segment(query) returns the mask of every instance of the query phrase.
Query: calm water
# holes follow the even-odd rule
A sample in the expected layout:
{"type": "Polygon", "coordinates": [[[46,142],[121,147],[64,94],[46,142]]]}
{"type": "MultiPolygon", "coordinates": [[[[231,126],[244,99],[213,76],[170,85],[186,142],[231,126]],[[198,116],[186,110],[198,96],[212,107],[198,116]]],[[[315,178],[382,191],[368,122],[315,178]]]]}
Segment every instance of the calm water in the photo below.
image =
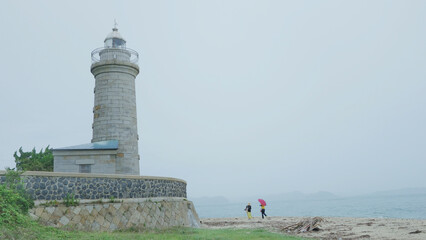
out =
{"type": "MultiPolygon", "coordinates": [[[[352,217],[399,218],[426,219],[426,194],[421,195],[387,196],[341,198],[329,200],[309,200],[287,201],[269,201],[266,198],[267,204],[266,213],[270,216],[307,216],[352,217]]],[[[211,218],[234,217],[246,216],[243,210],[248,202],[239,203],[198,204],[194,202],[196,210],[201,218],[211,218]]],[[[260,215],[260,208],[258,203],[253,200],[251,202],[253,208],[252,213],[255,217],[260,215]]]]}

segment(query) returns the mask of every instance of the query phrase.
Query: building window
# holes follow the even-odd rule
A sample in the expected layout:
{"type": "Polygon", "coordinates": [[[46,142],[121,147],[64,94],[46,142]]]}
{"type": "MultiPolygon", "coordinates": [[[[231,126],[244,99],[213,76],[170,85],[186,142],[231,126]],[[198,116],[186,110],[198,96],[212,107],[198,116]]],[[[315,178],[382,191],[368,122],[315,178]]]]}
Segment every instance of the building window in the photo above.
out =
{"type": "Polygon", "coordinates": [[[91,164],[80,164],[79,167],[79,172],[82,173],[91,173],[91,164]]]}

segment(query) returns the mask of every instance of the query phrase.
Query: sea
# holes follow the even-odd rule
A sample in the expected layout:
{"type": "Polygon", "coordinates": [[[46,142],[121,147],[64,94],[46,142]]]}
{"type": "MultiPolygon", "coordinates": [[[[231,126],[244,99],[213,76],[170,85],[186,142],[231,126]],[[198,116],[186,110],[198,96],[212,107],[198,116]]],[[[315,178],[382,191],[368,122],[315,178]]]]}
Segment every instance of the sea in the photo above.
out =
{"type": "MultiPolygon", "coordinates": [[[[346,217],[369,218],[391,218],[414,219],[426,219],[426,194],[413,194],[411,195],[371,196],[343,197],[328,199],[310,199],[288,200],[271,200],[265,199],[267,203],[266,212],[267,216],[301,216],[312,217],[316,216],[327,217],[346,217]]],[[[232,202],[226,201],[211,203],[200,202],[194,201],[195,208],[200,218],[221,218],[246,217],[244,209],[249,201],[252,206],[252,214],[255,218],[260,216],[260,207],[257,200],[250,200],[245,202],[232,202]]]]}

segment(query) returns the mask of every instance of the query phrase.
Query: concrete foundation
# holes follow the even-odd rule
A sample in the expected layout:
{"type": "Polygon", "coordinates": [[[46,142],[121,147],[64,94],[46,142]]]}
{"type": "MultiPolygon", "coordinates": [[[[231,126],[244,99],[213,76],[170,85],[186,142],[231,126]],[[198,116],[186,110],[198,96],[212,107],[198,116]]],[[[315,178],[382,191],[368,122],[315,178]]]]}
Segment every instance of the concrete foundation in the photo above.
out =
{"type": "Polygon", "coordinates": [[[78,206],[65,207],[62,202],[57,206],[44,202],[38,202],[36,207],[30,210],[30,215],[35,219],[49,226],[74,230],[95,231],[112,231],[132,228],[137,229],[142,229],[165,228],[181,226],[182,227],[199,227],[200,220],[194,208],[193,203],[183,198],[145,198],[143,199],[120,199],[97,201],[81,201],[78,206]]]}

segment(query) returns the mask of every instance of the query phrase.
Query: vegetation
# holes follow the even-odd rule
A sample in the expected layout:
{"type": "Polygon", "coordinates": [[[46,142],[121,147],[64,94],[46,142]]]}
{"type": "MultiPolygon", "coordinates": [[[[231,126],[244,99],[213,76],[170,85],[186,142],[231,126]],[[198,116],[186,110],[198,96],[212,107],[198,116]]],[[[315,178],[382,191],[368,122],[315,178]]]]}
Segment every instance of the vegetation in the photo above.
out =
{"type": "Polygon", "coordinates": [[[78,206],[79,204],[79,200],[75,198],[74,194],[70,194],[68,193],[65,198],[64,201],[64,203],[67,207],[72,206],[78,206]]]}
{"type": "Polygon", "coordinates": [[[21,224],[26,222],[26,215],[29,209],[33,207],[34,203],[30,196],[26,193],[19,175],[20,173],[11,169],[7,169],[5,177],[5,183],[0,185],[0,225],[7,224],[21,224]]]}
{"type": "Polygon", "coordinates": [[[23,152],[22,147],[17,151],[15,151],[14,155],[16,165],[16,169],[19,171],[53,171],[53,156],[52,149],[47,146],[44,150],[42,149],[37,153],[34,147],[31,152],[23,152]]]}
{"type": "Polygon", "coordinates": [[[46,202],[41,204],[41,205],[46,206],[59,206],[59,202],[56,200],[50,200],[52,201],[48,201],[46,202]]]}
{"type": "Polygon", "coordinates": [[[175,228],[164,230],[155,230],[139,232],[137,231],[115,232],[111,233],[103,232],[98,233],[94,232],[68,231],[42,226],[33,221],[26,228],[20,227],[13,230],[7,228],[5,232],[0,228],[0,239],[13,239],[32,240],[41,239],[45,240],[52,239],[73,239],[84,240],[89,239],[93,240],[97,239],[101,240],[125,240],[129,239],[138,240],[146,239],[159,240],[169,239],[180,240],[187,240],[195,239],[199,240],[203,239],[226,240],[266,239],[287,240],[303,240],[304,238],[290,236],[286,236],[276,233],[267,232],[266,230],[254,229],[217,229],[219,230],[205,229],[175,228]]]}

